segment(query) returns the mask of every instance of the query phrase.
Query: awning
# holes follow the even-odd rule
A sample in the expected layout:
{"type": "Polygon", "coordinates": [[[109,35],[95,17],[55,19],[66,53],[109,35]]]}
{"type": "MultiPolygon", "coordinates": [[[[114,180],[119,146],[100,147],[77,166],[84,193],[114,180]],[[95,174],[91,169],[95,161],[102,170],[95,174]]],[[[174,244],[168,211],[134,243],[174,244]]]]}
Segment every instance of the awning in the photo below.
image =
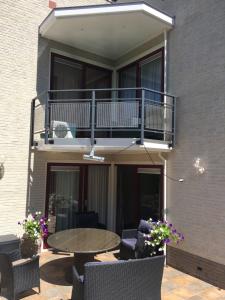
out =
{"type": "Polygon", "coordinates": [[[55,8],[41,24],[39,30],[41,36],[46,38],[66,44],[110,59],[115,60],[152,39],[158,36],[164,32],[170,30],[173,26],[174,19],[168,15],[152,7],[145,3],[138,2],[136,3],[110,4],[102,5],[77,7],[55,8]]]}

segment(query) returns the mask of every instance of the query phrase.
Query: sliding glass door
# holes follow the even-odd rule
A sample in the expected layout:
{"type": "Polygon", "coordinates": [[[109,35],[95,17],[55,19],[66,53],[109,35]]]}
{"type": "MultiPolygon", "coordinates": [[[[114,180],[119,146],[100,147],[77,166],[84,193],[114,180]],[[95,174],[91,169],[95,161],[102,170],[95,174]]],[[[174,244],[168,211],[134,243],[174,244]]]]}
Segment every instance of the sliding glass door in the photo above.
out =
{"type": "Polygon", "coordinates": [[[150,218],[154,220],[162,219],[163,215],[162,188],[162,168],[153,167],[153,168],[133,166],[117,166],[117,232],[121,233],[122,229],[137,228],[138,225],[141,218],[146,220],[150,218]]]}
{"type": "Polygon", "coordinates": [[[75,213],[79,211],[79,197],[80,175],[80,168],[75,166],[51,166],[49,170],[48,178],[49,182],[48,209],[48,216],[50,219],[49,229],[50,233],[60,231],[66,229],[73,228],[75,223],[75,213]]]}
{"type": "Polygon", "coordinates": [[[141,124],[140,126],[141,114],[141,99],[142,95],[140,90],[129,90],[129,88],[145,88],[145,125],[146,130],[145,133],[145,138],[154,139],[163,139],[163,134],[160,132],[163,130],[164,118],[164,109],[161,103],[165,100],[161,94],[164,90],[164,79],[163,48],[143,58],[138,60],[129,65],[124,67],[118,71],[118,76],[119,88],[128,88],[128,90],[120,91],[119,96],[119,102],[126,101],[131,103],[130,107],[138,106],[137,112],[135,118],[138,122],[134,123],[136,126],[134,131],[118,133],[119,137],[130,137],[135,138],[140,137],[140,132],[141,124]]]}
{"type": "MultiPolygon", "coordinates": [[[[163,76],[162,71],[163,73],[162,57],[162,53],[160,52],[140,62],[140,86],[149,89],[160,92],[163,91],[163,79],[162,81],[163,76]]],[[[146,94],[147,98],[148,98],[155,101],[161,101],[161,96],[162,95],[154,93],[148,92],[146,94]]]]}
{"type": "MultiPolygon", "coordinates": [[[[51,90],[79,89],[98,89],[111,88],[112,71],[106,69],[79,61],[66,57],[56,54],[52,54],[51,63],[51,90]]],[[[73,98],[75,99],[84,98],[91,95],[84,94],[71,92],[64,92],[60,93],[52,93],[57,99],[61,98],[64,99],[73,98]]]]}
{"type": "MultiPolygon", "coordinates": [[[[158,51],[151,54],[144,58],[140,59],[129,65],[124,67],[118,71],[118,80],[120,88],[133,88],[142,87],[148,89],[150,89],[161,92],[163,91],[163,76],[164,78],[163,69],[163,49],[158,50],[158,51]]],[[[123,92],[120,98],[125,98],[125,96],[134,98],[140,96],[140,94],[133,91],[126,91],[128,92],[123,92]]],[[[161,99],[160,97],[156,96],[157,100],[161,99]]]]}
{"type": "MultiPolygon", "coordinates": [[[[124,68],[119,71],[119,88],[136,88],[137,86],[137,68],[136,64],[133,64],[129,66],[124,68]]],[[[136,98],[136,92],[135,90],[131,90],[127,89],[129,90],[120,91],[120,98],[123,102],[124,101],[136,98]]]]}
{"type": "Polygon", "coordinates": [[[52,233],[59,231],[76,227],[76,219],[77,213],[81,213],[91,211],[93,211],[98,214],[99,223],[104,227],[106,227],[107,221],[107,210],[108,188],[108,166],[90,165],[75,165],[49,164],[48,169],[46,212],[50,220],[49,228],[49,232],[52,233]]]}

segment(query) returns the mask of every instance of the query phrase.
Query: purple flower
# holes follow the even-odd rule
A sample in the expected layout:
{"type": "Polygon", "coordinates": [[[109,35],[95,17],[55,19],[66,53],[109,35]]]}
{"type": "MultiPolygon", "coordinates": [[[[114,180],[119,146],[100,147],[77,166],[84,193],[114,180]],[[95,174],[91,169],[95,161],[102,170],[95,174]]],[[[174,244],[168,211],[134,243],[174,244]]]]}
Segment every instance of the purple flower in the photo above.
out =
{"type": "Polygon", "coordinates": [[[170,239],[168,238],[167,238],[163,241],[167,244],[170,243],[170,239]]]}
{"type": "Polygon", "coordinates": [[[172,229],[173,226],[170,222],[169,227],[171,227],[172,229]]]}
{"type": "Polygon", "coordinates": [[[173,229],[172,232],[174,234],[176,234],[177,230],[176,232],[176,229],[173,229]]]}

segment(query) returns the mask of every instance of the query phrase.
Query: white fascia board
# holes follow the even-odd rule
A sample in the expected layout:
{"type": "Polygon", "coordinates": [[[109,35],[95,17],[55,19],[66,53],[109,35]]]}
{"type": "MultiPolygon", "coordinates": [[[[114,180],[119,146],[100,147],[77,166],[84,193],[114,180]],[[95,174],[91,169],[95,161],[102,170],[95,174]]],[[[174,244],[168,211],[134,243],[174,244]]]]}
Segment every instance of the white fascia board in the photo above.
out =
{"type": "Polygon", "coordinates": [[[85,15],[108,14],[128,12],[142,11],[155,17],[169,24],[169,25],[173,25],[173,18],[172,18],[157,10],[145,4],[141,3],[142,4],[118,5],[119,6],[113,5],[109,5],[102,7],[98,7],[76,8],[57,10],[55,10],[55,14],[56,18],[59,17],[84,16],[85,15]]]}
{"type": "Polygon", "coordinates": [[[123,13],[132,12],[136,12],[138,11],[143,12],[160,20],[164,22],[168,25],[173,26],[174,22],[173,18],[147,5],[143,3],[138,4],[137,2],[133,4],[121,5],[110,5],[95,7],[86,7],[78,8],[74,7],[74,8],[59,9],[54,9],[47,19],[41,24],[40,29],[40,33],[43,35],[46,31],[53,23],[57,18],[61,18],[81,16],[91,15],[106,14],[123,13]]]}

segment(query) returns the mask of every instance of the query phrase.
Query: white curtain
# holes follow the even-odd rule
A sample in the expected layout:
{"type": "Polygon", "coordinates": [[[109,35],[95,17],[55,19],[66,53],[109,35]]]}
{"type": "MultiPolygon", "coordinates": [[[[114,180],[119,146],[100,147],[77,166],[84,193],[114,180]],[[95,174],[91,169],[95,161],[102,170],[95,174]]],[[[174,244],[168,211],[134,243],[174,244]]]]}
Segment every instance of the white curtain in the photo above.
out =
{"type": "Polygon", "coordinates": [[[88,210],[97,212],[99,216],[99,223],[107,225],[107,210],[108,188],[108,166],[89,166],[88,169],[88,210]]]}
{"type": "MultiPolygon", "coordinates": [[[[119,82],[119,87],[122,88],[136,88],[136,64],[125,68],[122,70],[120,70],[119,77],[120,75],[119,82]]],[[[123,101],[123,97],[124,98],[129,101],[131,99],[137,98],[136,97],[136,90],[123,90],[125,91],[120,91],[120,97],[123,101]]]]}
{"type": "MultiPolygon", "coordinates": [[[[162,81],[162,60],[161,55],[158,54],[146,60],[141,63],[141,86],[150,89],[158,91],[161,91],[162,85],[161,87],[162,81]]],[[[147,98],[151,100],[159,101],[162,99],[161,98],[160,94],[157,94],[148,92],[146,96],[147,96],[147,98]]]]}

